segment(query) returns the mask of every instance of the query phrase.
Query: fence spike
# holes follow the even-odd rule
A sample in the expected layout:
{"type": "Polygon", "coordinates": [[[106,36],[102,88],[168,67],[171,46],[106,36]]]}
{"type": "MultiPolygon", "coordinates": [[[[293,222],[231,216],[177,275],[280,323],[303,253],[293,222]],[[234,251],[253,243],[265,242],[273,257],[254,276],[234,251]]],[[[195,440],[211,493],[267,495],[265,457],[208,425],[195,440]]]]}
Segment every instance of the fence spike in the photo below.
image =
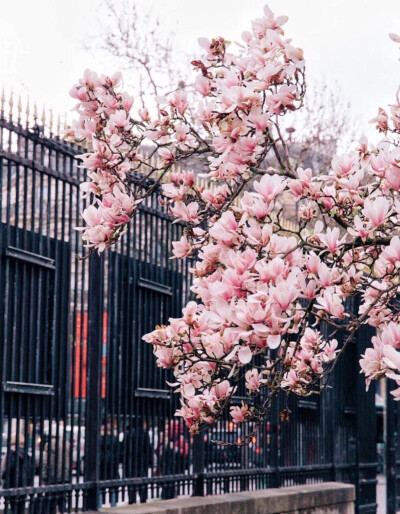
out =
{"type": "Polygon", "coordinates": [[[43,106],[41,120],[41,122],[44,129],[46,122],[46,116],[45,107],[43,106]]]}
{"type": "Polygon", "coordinates": [[[33,112],[34,121],[35,125],[37,123],[38,115],[37,105],[35,101],[33,112]]]}
{"type": "Polygon", "coordinates": [[[61,125],[61,121],[60,114],[58,114],[57,119],[56,136],[60,137],[61,125]]]}
{"type": "Polygon", "coordinates": [[[51,108],[49,111],[49,127],[50,135],[53,135],[53,111],[51,108]]]}
{"type": "Polygon", "coordinates": [[[9,99],[9,115],[11,119],[13,115],[14,100],[13,95],[13,91],[11,91],[9,99]]]}
{"type": "Polygon", "coordinates": [[[27,127],[29,123],[30,109],[30,103],[29,98],[28,96],[27,100],[25,112],[26,120],[26,125],[27,127]]]}
{"type": "Polygon", "coordinates": [[[5,98],[5,91],[3,86],[0,102],[0,113],[3,117],[4,116],[4,112],[5,98]]]}
{"type": "Polygon", "coordinates": [[[22,103],[20,94],[18,98],[17,109],[17,116],[18,122],[20,125],[22,113],[22,103]]]}

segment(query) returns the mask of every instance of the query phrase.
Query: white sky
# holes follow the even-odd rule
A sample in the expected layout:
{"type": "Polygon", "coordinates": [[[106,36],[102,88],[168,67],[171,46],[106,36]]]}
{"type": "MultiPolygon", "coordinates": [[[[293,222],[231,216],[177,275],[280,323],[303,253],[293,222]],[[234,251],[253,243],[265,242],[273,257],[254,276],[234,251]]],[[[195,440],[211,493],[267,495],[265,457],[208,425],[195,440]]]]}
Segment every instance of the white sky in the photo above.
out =
{"type": "MultiPolygon", "coordinates": [[[[400,77],[399,48],[386,36],[390,32],[400,33],[400,0],[269,0],[269,6],[275,13],[289,15],[289,21],[285,28],[286,36],[292,38],[294,44],[304,49],[309,78],[323,79],[332,86],[337,83],[344,96],[351,101],[353,114],[365,124],[375,115],[378,107],[393,102],[400,77]]],[[[85,68],[107,73],[116,71],[115,67],[105,69],[105,61],[83,51],[83,42],[98,31],[98,12],[101,0],[4,0],[0,0],[0,84],[29,96],[40,104],[62,113],[74,105],[67,92],[85,68]]],[[[198,36],[212,37],[221,35],[230,40],[238,40],[242,31],[249,28],[250,20],[262,14],[264,0],[135,0],[139,4],[152,5],[154,14],[159,15],[161,23],[176,34],[177,43],[183,50],[196,52],[198,36]]]]}

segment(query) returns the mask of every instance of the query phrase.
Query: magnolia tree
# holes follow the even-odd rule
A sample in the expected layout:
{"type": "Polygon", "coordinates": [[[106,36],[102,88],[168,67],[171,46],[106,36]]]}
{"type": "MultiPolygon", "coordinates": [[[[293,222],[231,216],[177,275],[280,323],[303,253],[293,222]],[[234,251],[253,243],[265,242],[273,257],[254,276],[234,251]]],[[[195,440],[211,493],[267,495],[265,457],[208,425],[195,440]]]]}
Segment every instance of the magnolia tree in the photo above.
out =
{"type": "MultiPolygon", "coordinates": [[[[186,225],[183,237],[173,243],[173,258],[195,258],[192,290],[198,298],[183,309],[183,315],[143,337],[153,347],[158,366],[173,369],[176,390],[182,395],[179,414],[193,433],[219,419],[226,408],[235,423],[251,422],[256,424],[266,417],[273,398],[282,390],[303,396],[316,392],[343,350],[363,323],[378,329],[360,363],[368,385],[371,380],[386,377],[400,385],[400,311],[398,306],[400,255],[400,99],[387,111],[380,109],[375,121],[385,140],[373,147],[364,139],[351,153],[333,157],[330,170],[294,169],[280,125],[287,112],[301,108],[305,91],[303,52],[284,37],[283,26],[288,18],[274,15],[266,6],[263,17],[255,20],[234,52],[223,38],[198,40],[206,55],[193,63],[196,73],[191,92],[178,91],[170,95],[155,118],[143,107],[134,115],[134,99],[120,89],[121,76],[104,77],[88,71],[71,92],[78,102],[79,119],[68,135],[72,140],[88,140],[90,151],[81,156],[91,179],[80,187],[94,201],[84,212],[83,241],[90,250],[101,252],[115,243],[122,235],[144,198],[160,189],[172,216],[186,225]],[[208,156],[207,185],[200,186],[193,171],[184,167],[185,158],[203,155],[208,156]],[[297,204],[298,228],[289,230],[284,223],[284,214],[278,205],[297,204]],[[251,401],[231,407],[231,401],[240,383],[244,384],[251,401]],[[347,298],[358,296],[359,310],[349,309],[347,298]],[[276,169],[263,165],[269,153],[275,155],[276,169]],[[339,348],[335,335],[345,332],[344,342],[339,348]],[[155,153],[161,158],[160,168],[153,165],[155,153]],[[150,140],[153,148],[151,155],[144,154],[150,140]]],[[[392,394],[400,400],[400,386],[392,394]]],[[[400,36],[390,35],[398,43],[400,36]]]]}

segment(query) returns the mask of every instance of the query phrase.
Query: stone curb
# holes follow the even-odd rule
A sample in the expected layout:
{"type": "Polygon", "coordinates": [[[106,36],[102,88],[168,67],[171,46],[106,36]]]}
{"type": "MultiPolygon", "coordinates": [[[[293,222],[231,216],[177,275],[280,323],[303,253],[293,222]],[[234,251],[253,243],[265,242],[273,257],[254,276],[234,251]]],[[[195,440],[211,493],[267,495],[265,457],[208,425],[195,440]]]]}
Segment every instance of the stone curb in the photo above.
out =
{"type": "MultiPolygon", "coordinates": [[[[98,512],[117,514],[149,514],[153,513],[164,514],[277,514],[305,512],[309,513],[314,512],[350,514],[354,512],[355,489],[352,485],[340,483],[329,482],[323,483],[290,487],[277,489],[270,489],[247,492],[201,497],[192,497],[131,505],[120,507],[100,509],[98,512]]],[[[93,514],[97,511],[88,511],[93,514]]]]}

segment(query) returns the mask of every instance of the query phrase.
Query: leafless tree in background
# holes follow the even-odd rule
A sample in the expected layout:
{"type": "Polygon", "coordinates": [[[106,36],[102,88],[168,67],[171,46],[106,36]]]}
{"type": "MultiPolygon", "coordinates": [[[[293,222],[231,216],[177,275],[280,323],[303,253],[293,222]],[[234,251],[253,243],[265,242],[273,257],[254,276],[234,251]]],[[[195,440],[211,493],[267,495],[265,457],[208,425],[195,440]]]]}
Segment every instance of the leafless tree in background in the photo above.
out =
{"type": "MultiPolygon", "coordinates": [[[[354,143],[358,131],[358,127],[351,113],[350,103],[344,99],[339,88],[332,88],[323,82],[307,86],[307,90],[302,108],[290,115],[286,114],[288,119],[285,125],[286,137],[283,141],[286,147],[282,149],[292,161],[294,167],[311,168],[315,174],[322,172],[327,173],[331,166],[331,160],[335,154],[348,151],[354,143]]],[[[293,202],[293,198],[282,195],[281,202],[277,204],[278,209],[284,209],[286,219],[296,221],[299,204],[293,202]]],[[[266,167],[271,166],[279,168],[279,164],[273,156],[267,159],[265,163],[266,167]]]]}
{"type": "Polygon", "coordinates": [[[350,102],[344,99],[339,89],[330,87],[325,83],[318,82],[308,87],[303,107],[293,115],[286,129],[288,136],[288,150],[296,165],[305,168],[310,167],[316,171],[326,171],[329,167],[333,156],[339,151],[345,151],[350,143],[354,142],[357,131],[357,125],[352,115],[350,102]],[[297,127],[295,132],[293,126],[297,127]]]}
{"type": "Polygon", "coordinates": [[[147,7],[138,4],[133,0],[104,0],[99,13],[101,36],[93,39],[85,46],[95,51],[100,50],[110,57],[115,59],[120,69],[124,69],[124,74],[130,82],[135,94],[139,97],[143,107],[148,107],[149,100],[163,95],[173,89],[185,87],[186,77],[190,69],[190,65],[185,67],[185,63],[190,63],[190,58],[184,57],[182,52],[175,46],[173,34],[170,28],[163,27],[158,17],[147,7]]]}

